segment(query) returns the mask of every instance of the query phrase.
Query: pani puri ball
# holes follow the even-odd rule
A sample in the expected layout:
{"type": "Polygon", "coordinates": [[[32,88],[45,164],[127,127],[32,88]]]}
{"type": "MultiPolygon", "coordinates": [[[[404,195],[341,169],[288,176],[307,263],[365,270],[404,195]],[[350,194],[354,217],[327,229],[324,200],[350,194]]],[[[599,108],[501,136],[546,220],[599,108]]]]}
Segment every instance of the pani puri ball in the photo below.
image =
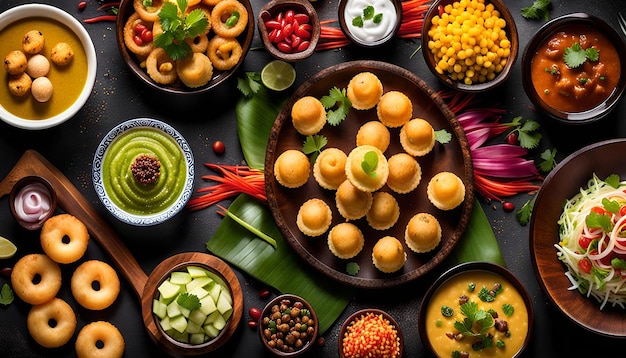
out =
{"type": "Polygon", "coordinates": [[[373,199],[371,192],[362,191],[355,187],[349,180],[345,180],[338,188],[335,194],[335,198],[336,206],[341,216],[348,220],[355,220],[364,217],[371,207],[373,199]]]}
{"type": "Polygon", "coordinates": [[[397,193],[402,194],[408,193],[414,190],[418,186],[421,181],[421,167],[414,157],[406,153],[402,152],[392,155],[388,160],[389,174],[387,180],[387,184],[390,189],[397,193]]]}
{"type": "Polygon", "coordinates": [[[365,110],[374,108],[379,101],[383,93],[383,87],[382,83],[376,75],[370,72],[362,72],[357,74],[349,81],[346,94],[352,105],[352,107],[358,110],[365,110]]]}
{"type": "Polygon", "coordinates": [[[396,199],[390,193],[380,191],[373,194],[372,206],[366,215],[366,220],[371,227],[377,230],[385,230],[392,227],[398,220],[400,213],[400,208],[396,199]]]}
{"type": "Polygon", "coordinates": [[[391,273],[400,270],[405,264],[407,257],[405,250],[400,241],[394,237],[390,236],[385,236],[377,241],[373,248],[372,257],[373,262],[376,268],[385,273],[391,273]]]}
{"type": "Polygon", "coordinates": [[[27,64],[26,73],[32,78],[36,78],[45,76],[48,74],[50,67],[50,63],[46,57],[40,54],[36,54],[28,59],[27,64]]]}
{"type": "Polygon", "coordinates": [[[31,86],[31,93],[35,99],[39,102],[43,103],[48,101],[52,97],[54,89],[52,84],[50,80],[46,77],[40,77],[33,80],[31,86]]]}
{"type": "Polygon", "coordinates": [[[327,243],[330,250],[336,257],[343,259],[349,259],[360,253],[364,245],[364,237],[360,229],[352,223],[344,222],[333,227],[329,233],[327,243]]]}
{"type": "Polygon", "coordinates": [[[411,119],[413,111],[411,100],[403,93],[399,91],[389,91],[382,96],[377,106],[377,115],[379,120],[388,127],[392,128],[401,127],[411,119]]]}
{"type": "Polygon", "coordinates": [[[370,121],[363,124],[359,129],[356,135],[356,146],[367,145],[371,145],[379,148],[382,153],[386,151],[390,143],[390,133],[388,129],[382,122],[376,121],[370,121]]]}
{"type": "Polygon", "coordinates": [[[289,149],[280,154],[274,164],[274,174],[278,182],[282,185],[288,188],[296,188],[302,186],[308,181],[310,170],[310,163],[308,157],[301,151],[293,149],[289,149]]]}
{"type": "Polygon", "coordinates": [[[21,74],[26,70],[27,66],[27,57],[22,51],[18,50],[15,50],[8,52],[4,59],[3,66],[7,73],[11,75],[17,75],[21,74]]]}
{"type": "Polygon", "coordinates": [[[427,195],[432,204],[442,210],[450,210],[455,208],[463,202],[465,194],[465,187],[463,182],[456,174],[449,172],[440,172],[433,176],[429,182],[427,189],[427,195]]]}
{"type": "Polygon", "coordinates": [[[337,148],[326,148],[320,153],[315,162],[313,168],[313,174],[315,179],[320,186],[326,189],[332,190],[336,190],[342,182],[346,180],[347,178],[345,171],[345,166],[347,155],[341,150],[337,148]]]}
{"type": "Polygon", "coordinates": [[[442,231],[440,224],[434,216],[428,213],[418,213],[409,220],[405,230],[405,242],[411,250],[417,253],[424,253],[433,250],[439,243],[441,241],[442,231]]]}
{"type": "Polygon", "coordinates": [[[319,99],[312,96],[304,96],[296,101],[292,107],[291,112],[292,123],[297,132],[303,135],[313,135],[317,133],[322,129],[326,122],[326,111],[319,99]]]}
{"type": "Polygon", "coordinates": [[[330,208],[323,200],[316,198],[312,198],[302,204],[298,212],[296,222],[300,231],[306,235],[314,237],[321,235],[329,229],[332,219],[332,212],[330,208]]]}
{"type": "Polygon", "coordinates": [[[387,160],[383,153],[376,147],[369,145],[362,145],[354,148],[348,155],[346,162],[345,171],[348,179],[357,189],[364,191],[373,192],[379,189],[386,183],[388,175],[388,167],[387,160]],[[363,168],[365,162],[371,164],[368,158],[375,158],[375,167],[371,167],[368,172],[363,168]]]}
{"type": "Polygon", "coordinates": [[[421,118],[413,118],[403,126],[400,132],[400,142],[404,150],[408,153],[414,156],[423,156],[429,153],[435,145],[435,133],[431,124],[427,121],[421,118]]]}

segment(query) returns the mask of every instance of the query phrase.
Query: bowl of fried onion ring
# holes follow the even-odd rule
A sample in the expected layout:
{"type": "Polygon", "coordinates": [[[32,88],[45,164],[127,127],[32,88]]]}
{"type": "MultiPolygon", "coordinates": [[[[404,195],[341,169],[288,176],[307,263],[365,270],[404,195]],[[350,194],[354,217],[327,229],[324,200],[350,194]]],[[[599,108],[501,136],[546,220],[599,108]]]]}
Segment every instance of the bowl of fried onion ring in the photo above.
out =
{"type": "Polygon", "coordinates": [[[249,0],[196,1],[194,5],[190,5],[179,15],[191,19],[200,19],[198,23],[206,22],[205,31],[197,36],[185,38],[185,44],[177,44],[177,51],[172,51],[170,46],[163,46],[172,30],[163,29],[159,18],[173,12],[167,10],[179,10],[177,3],[164,0],[153,0],[151,6],[146,6],[142,0],[121,0],[116,22],[116,35],[119,52],[133,75],[148,86],[160,92],[180,95],[206,93],[224,82],[239,68],[250,48],[254,33],[254,14],[249,0]],[[181,48],[185,48],[183,57],[176,55],[181,48]],[[167,6],[174,8],[162,11],[167,6]]]}

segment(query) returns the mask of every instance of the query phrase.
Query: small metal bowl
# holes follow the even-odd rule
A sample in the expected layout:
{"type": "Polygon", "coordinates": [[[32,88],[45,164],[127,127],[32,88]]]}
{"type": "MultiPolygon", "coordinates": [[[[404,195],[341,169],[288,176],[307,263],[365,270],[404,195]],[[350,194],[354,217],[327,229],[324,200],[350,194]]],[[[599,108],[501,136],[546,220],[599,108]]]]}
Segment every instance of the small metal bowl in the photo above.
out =
{"type": "Polygon", "coordinates": [[[258,323],[260,340],[267,351],[278,357],[294,357],[299,356],[310,350],[315,344],[317,338],[319,327],[319,323],[314,309],[306,300],[296,295],[288,294],[282,294],[271,300],[263,309],[258,323]],[[273,311],[273,307],[277,305],[280,306],[283,302],[287,302],[292,305],[298,302],[310,312],[309,316],[314,322],[312,332],[307,331],[308,340],[300,347],[292,351],[283,351],[271,345],[266,337],[267,326],[264,322],[264,319],[270,316],[273,311]]]}
{"type": "MultiPolygon", "coordinates": [[[[402,5],[400,0],[386,0],[385,7],[391,7],[394,9],[386,9],[391,14],[395,14],[395,20],[391,20],[384,16],[379,24],[375,25],[371,20],[364,20],[363,27],[357,27],[353,26],[352,22],[355,17],[362,15],[362,9],[356,9],[350,6],[356,0],[339,0],[338,17],[341,29],[349,40],[362,47],[369,48],[373,48],[381,46],[387,43],[397,35],[402,21],[402,5]],[[383,26],[388,30],[379,35],[372,34],[372,30],[377,30],[379,26],[383,26]]],[[[382,10],[374,8],[375,13],[379,13],[382,10]]]]}
{"type": "MultiPolygon", "coordinates": [[[[541,112],[560,123],[568,125],[582,125],[598,121],[610,114],[618,105],[626,90],[626,44],[622,38],[612,26],[600,18],[584,13],[573,13],[556,18],[543,25],[531,39],[526,47],[522,57],[522,77],[524,90],[531,101],[541,112]],[[588,110],[576,111],[568,111],[557,108],[547,103],[545,99],[548,94],[540,93],[541,89],[537,89],[533,79],[532,68],[535,56],[542,45],[557,33],[566,29],[595,29],[605,36],[614,47],[621,66],[619,71],[609,69],[607,73],[611,76],[619,76],[616,86],[611,89],[607,97],[596,106],[588,110]]],[[[600,62],[607,52],[599,49],[600,62]]],[[[572,96],[572,101],[581,102],[572,96]]],[[[559,93],[552,93],[553,96],[559,93]]]]}
{"type": "Polygon", "coordinates": [[[280,60],[288,62],[294,62],[305,59],[311,56],[314,52],[320,37],[321,32],[321,28],[318,15],[315,9],[312,5],[309,0],[272,0],[263,6],[258,16],[257,23],[258,29],[265,48],[274,58],[280,60]],[[270,39],[270,34],[271,30],[266,25],[266,21],[270,20],[276,17],[279,13],[288,11],[292,10],[298,13],[303,13],[308,15],[311,28],[311,37],[308,41],[310,42],[308,47],[302,51],[286,52],[280,51],[277,47],[270,39]]]}
{"type": "MultiPolygon", "coordinates": [[[[50,183],[44,178],[37,176],[26,176],[16,182],[13,187],[10,193],[10,210],[13,216],[19,225],[29,230],[36,230],[41,228],[46,220],[52,216],[55,212],[57,204],[57,198],[56,193],[50,183]],[[22,204],[17,202],[23,194],[27,196],[31,199],[23,198],[25,200],[29,200],[36,203],[42,204],[42,202],[47,202],[48,209],[40,212],[38,216],[30,219],[25,219],[18,211],[23,213],[22,204]],[[20,193],[25,189],[32,185],[39,186],[30,188],[35,191],[20,193]]],[[[31,216],[35,213],[31,213],[31,216]]]]}
{"type": "Polygon", "coordinates": [[[396,332],[397,338],[398,336],[397,354],[388,357],[395,358],[403,357],[404,343],[404,339],[400,325],[397,322],[393,317],[386,312],[379,309],[369,308],[357,311],[348,317],[341,326],[338,341],[338,353],[340,358],[346,358],[343,346],[345,337],[349,330],[350,326],[354,324],[357,320],[370,315],[381,316],[396,332]]]}
{"type": "Polygon", "coordinates": [[[519,42],[517,28],[513,17],[510,11],[502,0],[489,0],[488,3],[492,4],[500,12],[500,17],[506,21],[506,26],[504,29],[510,42],[510,54],[502,70],[491,80],[482,83],[466,84],[452,79],[445,70],[442,74],[437,68],[437,64],[434,55],[428,46],[429,42],[433,40],[429,33],[432,24],[432,20],[435,16],[440,14],[440,10],[447,5],[451,4],[456,0],[435,0],[431,5],[425,17],[422,32],[422,41],[423,47],[422,52],[427,66],[434,76],[450,88],[465,92],[474,93],[479,93],[491,90],[503,84],[510,76],[518,56],[519,42]]]}

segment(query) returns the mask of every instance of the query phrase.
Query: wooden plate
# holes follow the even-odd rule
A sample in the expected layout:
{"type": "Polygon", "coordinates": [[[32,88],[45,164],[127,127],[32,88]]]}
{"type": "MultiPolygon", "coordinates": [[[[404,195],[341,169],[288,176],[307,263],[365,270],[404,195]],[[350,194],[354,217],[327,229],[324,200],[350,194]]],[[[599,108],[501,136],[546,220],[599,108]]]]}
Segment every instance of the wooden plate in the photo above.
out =
{"type": "MultiPolygon", "coordinates": [[[[473,202],[473,181],[471,160],[469,147],[463,131],[453,114],[437,94],[419,78],[408,70],[386,63],[374,61],[354,61],[336,65],[319,72],[298,88],[281,110],[272,129],[268,143],[265,164],[265,179],[269,205],[276,222],[285,238],[298,255],[312,266],[335,280],[357,287],[368,288],[378,288],[395,286],[418,278],[440,263],[452,250],[465,230],[473,202]],[[391,229],[380,231],[370,228],[364,218],[354,221],[366,238],[364,247],[360,254],[349,260],[338,259],[328,250],[326,234],[315,238],[308,237],[301,233],[296,224],[296,215],[302,203],[311,198],[315,197],[325,200],[333,211],[333,226],[343,221],[335,206],[334,191],[322,189],[311,175],[308,182],[300,188],[290,189],[283,187],[275,180],[273,167],[276,158],[286,149],[301,149],[304,137],[297,133],[291,123],[290,111],[294,102],[303,96],[310,95],[320,98],[328,93],[332,87],[345,88],[352,77],[361,71],[369,71],[377,75],[383,84],[384,91],[394,90],[403,91],[413,102],[413,117],[420,117],[428,120],[436,130],[444,129],[453,136],[448,144],[437,143],[432,152],[422,158],[417,158],[422,170],[421,184],[411,193],[400,195],[394,194],[400,205],[401,213],[399,220],[391,229]],[[372,248],[376,241],[386,235],[394,236],[404,243],[404,231],[409,219],[418,212],[429,212],[439,220],[443,231],[442,241],[436,249],[426,254],[416,254],[405,247],[408,259],[403,269],[391,274],[384,274],[376,269],[371,260],[372,248]],[[435,208],[427,199],[426,186],[432,175],[442,171],[455,172],[464,182],[466,189],[465,201],[456,209],[444,212],[435,208]],[[359,263],[360,269],[357,275],[348,275],[345,265],[350,262],[359,263]]],[[[377,119],[375,109],[364,111],[351,110],[345,120],[339,125],[334,127],[327,124],[320,133],[328,138],[327,147],[337,147],[348,153],[355,145],[356,132],[363,123],[377,119]]],[[[384,155],[388,157],[402,150],[398,139],[399,129],[391,129],[391,143],[384,155]]],[[[381,189],[393,193],[386,186],[381,189]]]]}
{"type": "Polygon", "coordinates": [[[562,212],[564,202],[578,193],[581,187],[586,187],[588,181],[595,172],[601,180],[611,174],[617,174],[626,179],[626,158],[623,154],[626,150],[626,140],[618,139],[596,143],[581,149],[567,157],[547,176],[537,195],[530,224],[530,249],[533,266],[539,284],[553,304],[571,320],[587,330],[606,336],[626,338],[626,310],[607,306],[601,311],[595,299],[585,297],[576,290],[568,290],[571,284],[565,273],[565,266],[557,257],[557,252],[554,246],[559,240],[559,227],[557,222],[562,212]]]}

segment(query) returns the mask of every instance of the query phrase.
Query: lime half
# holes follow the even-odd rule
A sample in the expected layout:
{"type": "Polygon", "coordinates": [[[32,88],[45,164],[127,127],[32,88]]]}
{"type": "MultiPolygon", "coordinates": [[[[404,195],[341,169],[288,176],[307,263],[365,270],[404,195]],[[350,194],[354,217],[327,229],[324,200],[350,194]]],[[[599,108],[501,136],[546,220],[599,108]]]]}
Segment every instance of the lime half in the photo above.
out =
{"type": "Polygon", "coordinates": [[[294,83],[296,76],[295,68],[290,64],[284,61],[278,60],[273,60],[264,66],[261,72],[261,82],[268,88],[275,91],[282,91],[290,87],[294,83]]]}
{"type": "Polygon", "coordinates": [[[12,242],[5,238],[0,236],[0,259],[6,259],[11,257],[17,252],[17,248],[12,242]]]}

